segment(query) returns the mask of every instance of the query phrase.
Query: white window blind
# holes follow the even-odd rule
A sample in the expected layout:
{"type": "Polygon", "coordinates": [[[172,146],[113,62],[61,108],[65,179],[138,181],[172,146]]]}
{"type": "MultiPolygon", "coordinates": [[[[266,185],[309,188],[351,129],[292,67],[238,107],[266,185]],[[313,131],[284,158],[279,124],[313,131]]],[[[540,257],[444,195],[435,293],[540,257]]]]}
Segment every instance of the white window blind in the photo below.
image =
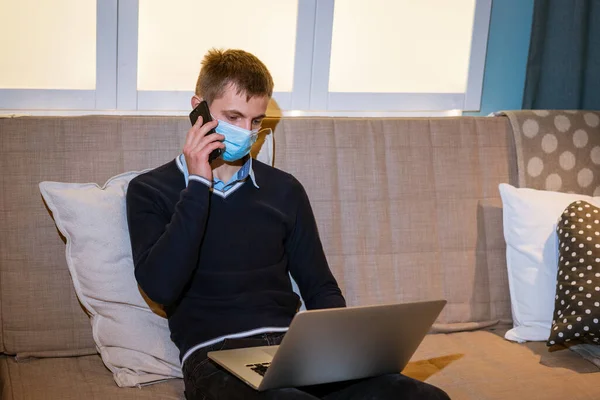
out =
{"type": "Polygon", "coordinates": [[[219,0],[96,0],[0,0],[0,43],[4,49],[0,62],[0,108],[18,110],[75,110],[95,112],[175,114],[188,113],[202,58],[209,48],[240,48],[256,54],[269,68],[275,80],[274,99],[283,115],[399,115],[403,113],[451,113],[479,109],[492,0],[219,0]]]}
{"type": "Polygon", "coordinates": [[[75,89],[94,90],[96,83],[96,0],[55,0],[51,1],[29,0],[0,0],[0,46],[2,53],[0,60],[0,88],[19,89],[75,89]]]}

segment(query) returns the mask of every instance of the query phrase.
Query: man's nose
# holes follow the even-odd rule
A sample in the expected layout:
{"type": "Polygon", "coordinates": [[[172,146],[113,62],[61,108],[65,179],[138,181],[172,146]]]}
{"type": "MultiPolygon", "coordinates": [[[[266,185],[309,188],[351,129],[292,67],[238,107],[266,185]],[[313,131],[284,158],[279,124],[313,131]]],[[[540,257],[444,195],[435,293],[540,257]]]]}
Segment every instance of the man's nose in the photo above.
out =
{"type": "Polygon", "coordinates": [[[252,130],[252,120],[250,119],[244,119],[242,123],[241,127],[247,130],[252,130]]]}

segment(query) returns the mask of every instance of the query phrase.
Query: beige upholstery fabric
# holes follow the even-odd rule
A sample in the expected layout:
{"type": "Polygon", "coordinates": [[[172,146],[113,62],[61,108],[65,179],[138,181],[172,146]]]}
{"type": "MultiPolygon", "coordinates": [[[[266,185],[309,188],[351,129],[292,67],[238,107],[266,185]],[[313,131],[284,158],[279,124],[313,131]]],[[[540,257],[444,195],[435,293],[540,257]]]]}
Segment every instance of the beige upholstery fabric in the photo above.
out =
{"type": "Polygon", "coordinates": [[[446,298],[449,302],[437,323],[441,324],[510,319],[510,311],[500,207],[497,183],[511,181],[509,174],[514,173],[515,155],[509,151],[510,141],[507,120],[502,118],[379,119],[283,119],[275,130],[275,165],[295,175],[305,186],[312,203],[328,259],[350,305],[446,298]]]}
{"type": "MultiPolygon", "coordinates": [[[[557,400],[570,399],[579,400],[600,398],[600,373],[595,366],[570,351],[548,353],[544,343],[517,344],[502,340],[504,330],[494,332],[483,331],[433,335],[427,336],[405,371],[407,375],[436,385],[447,391],[453,400],[483,400],[532,399],[557,400]]],[[[161,399],[183,399],[183,381],[173,380],[139,389],[118,388],[112,380],[111,373],[103,366],[99,355],[73,358],[45,359],[17,362],[11,359],[0,358],[0,395],[2,399],[20,400],[65,399],[161,399]]]]}
{"type": "Polygon", "coordinates": [[[91,356],[47,359],[36,359],[19,362],[9,358],[0,358],[0,398],[7,400],[45,400],[50,399],[73,400],[100,400],[115,399],[132,400],[155,399],[184,399],[183,392],[183,381],[179,379],[172,379],[159,384],[151,385],[140,388],[120,388],[115,384],[111,373],[106,369],[98,355],[91,356]]]}
{"type": "Polygon", "coordinates": [[[600,163],[600,113],[596,111],[578,110],[519,110],[502,112],[510,119],[516,145],[518,172],[518,186],[536,189],[578,193],[593,196],[600,196],[600,175],[594,173],[600,163]]]}
{"type": "Polygon", "coordinates": [[[522,345],[506,341],[502,337],[506,329],[493,332],[487,331],[465,332],[427,336],[405,371],[405,374],[443,388],[453,400],[523,400],[536,399],[553,400],[576,399],[600,399],[600,373],[597,367],[570,351],[563,350],[549,353],[544,342],[534,342],[522,345]]]}
{"type": "Polygon", "coordinates": [[[84,349],[95,352],[89,321],[76,299],[65,260],[65,246],[43,204],[37,184],[45,180],[72,182],[103,182],[111,176],[124,171],[154,166],[174,158],[178,153],[189,122],[182,118],[142,117],[123,118],[117,117],[29,117],[0,120],[0,161],[3,205],[0,215],[0,274],[4,350],[10,354],[23,353],[46,356],[48,351],[60,351],[64,354],[77,353],[84,349]]]}
{"type": "MultiPolygon", "coordinates": [[[[515,160],[507,118],[463,118],[428,119],[365,119],[299,118],[266,121],[265,125],[275,127],[275,165],[292,173],[304,184],[311,199],[329,261],[351,305],[414,300],[443,297],[449,301],[436,326],[445,331],[444,324],[458,323],[460,329],[467,323],[510,319],[510,311],[497,185],[501,182],[516,183],[515,160]]],[[[67,182],[102,182],[121,172],[158,166],[173,159],[179,152],[190,122],[184,117],[89,116],[85,117],[32,117],[0,119],[1,184],[0,241],[0,294],[2,327],[0,341],[8,354],[53,356],[95,352],[88,319],[77,301],[65,261],[64,244],[44,206],[37,185],[44,180],[67,182]]]]}
{"type": "MultiPolygon", "coordinates": [[[[439,332],[474,328],[510,318],[501,207],[497,187],[500,182],[516,183],[516,160],[507,118],[461,118],[435,119],[288,119],[266,122],[275,126],[275,165],[296,175],[306,188],[312,202],[327,255],[350,305],[444,297],[450,302],[433,330],[439,332]]],[[[95,351],[88,319],[78,303],[67,271],[64,244],[43,204],[37,186],[43,180],[102,183],[117,173],[157,166],[174,158],[179,152],[189,123],[186,117],[97,117],[0,119],[0,311],[0,344],[5,351],[23,357],[34,355],[59,357],[95,351]]],[[[552,399],[600,399],[597,368],[570,351],[548,353],[543,343],[519,345],[501,339],[503,332],[476,331],[427,336],[406,373],[444,388],[455,399],[521,399],[537,398],[552,399]]],[[[28,399],[182,398],[183,382],[176,380],[140,389],[118,389],[98,355],[79,357],[15,361],[11,358],[0,358],[0,396],[4,399],[28,399]]]]}

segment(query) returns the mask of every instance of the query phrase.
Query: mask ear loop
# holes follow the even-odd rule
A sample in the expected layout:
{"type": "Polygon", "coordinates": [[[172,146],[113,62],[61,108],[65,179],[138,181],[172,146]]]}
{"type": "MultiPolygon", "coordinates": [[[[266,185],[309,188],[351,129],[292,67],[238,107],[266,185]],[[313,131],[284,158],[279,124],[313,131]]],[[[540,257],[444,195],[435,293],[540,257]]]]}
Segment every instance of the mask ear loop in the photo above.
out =
{"type": "MultiPolygon", "coordinates": [[[[256,139],[254,143],[251,151],[251,155],[253,158],[257,158],[259,151],[256,146],[256,144],[260,138],[263,138],[262,143],[260,143],[260,150],[266,145],[268,135],[273,135],[273,128],[260,128],[256,133],[256,139]]],[[[268,154],[268,158],[272,160],[273,155],[273,149],[268,145],[267,148],[262,150],[263,152],[265,149],[268,154]]],[[[271,160],[271,165],[273,164],[271,160]]],[[[270,137],[273,138],[273,136],[270,137]]]]}
{"type": "Polygon", "coordinates": [[[254,131],[253,130],[251,135],[254,137],[254,141],[255,141],[260,137],[262,136],[265,137],[273,132],[271,128],[261,128],[258,130],[254,131]]]}
{"type": "Polygon", "coordinates": [[[267,128],[261,128],[255,133],[258,135],[259,135],[264,132],[268,132],[267,131],[269,132],[264,134],[265,136],[273,133],[273,132],[272,128],[265,127],[267,128]]]}

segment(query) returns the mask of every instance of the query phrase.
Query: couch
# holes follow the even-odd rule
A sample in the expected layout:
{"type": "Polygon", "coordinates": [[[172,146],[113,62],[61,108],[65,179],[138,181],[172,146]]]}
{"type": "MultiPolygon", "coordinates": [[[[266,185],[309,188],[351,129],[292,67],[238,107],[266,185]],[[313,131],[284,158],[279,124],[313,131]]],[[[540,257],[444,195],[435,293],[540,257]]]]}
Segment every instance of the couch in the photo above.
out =
{"type": "MultiPolygon", "coordinates": [[[[274,128],[274,166],[294,174],[305,186],[313,207],[328,260],[350,306],[444,298],[449,302],[404,371],[409,375],[443,388],[453,399],[600,399],[600,369],[569,349],[550,352],[544,342],[513,343],[504,339],[504,332],[511,327],[511,309],[502,225],[502,205],[498,191],[499,183],[517,184],[516,155],[510,124],[506,117],[456,117],[448,118],[296,118],[268,119],[265,124],[274,128]]],[[[41,181],[102,183],[120,172],[156,167],[179,155],[189,122],[186,117],[110,116],[77,117],[10,117],[0,119],[0,351],[0,398],[5,399],[183,399],[183,382],[179,379],[131,388],[118,388],[98,354],[87,315],[76,296],[65,260],[65,243],[41,197],[38,185],[41,181]]]]}

